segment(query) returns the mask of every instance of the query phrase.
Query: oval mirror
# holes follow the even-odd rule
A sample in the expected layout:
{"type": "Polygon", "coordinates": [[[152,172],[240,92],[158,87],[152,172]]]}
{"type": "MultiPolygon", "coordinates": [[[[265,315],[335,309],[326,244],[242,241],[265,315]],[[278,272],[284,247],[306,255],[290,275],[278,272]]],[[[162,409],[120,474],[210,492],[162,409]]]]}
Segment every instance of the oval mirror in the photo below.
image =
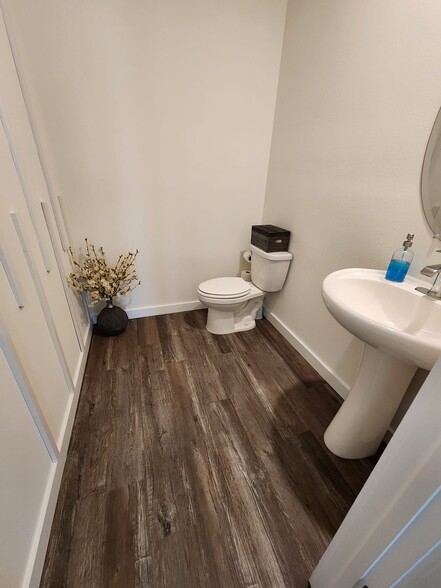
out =
{"type": "Polygon", "coordinates": [[[421,179],[421,199],[425,217],[429,225],[435,236],[441,239],[441,108],[436,119],[429,139],[424,158],[421,179]]]}

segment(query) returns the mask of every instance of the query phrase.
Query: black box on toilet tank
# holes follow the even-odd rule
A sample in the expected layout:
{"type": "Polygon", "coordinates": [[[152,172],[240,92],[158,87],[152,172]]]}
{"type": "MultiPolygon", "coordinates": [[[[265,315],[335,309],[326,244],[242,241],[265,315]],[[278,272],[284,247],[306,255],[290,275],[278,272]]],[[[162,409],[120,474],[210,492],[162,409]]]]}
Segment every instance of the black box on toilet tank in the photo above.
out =
{"type": "Polygon", "coordinates": [[[273,225],[253,225],[251,233],[251,244],[261,249],[266,252],[272,252],[285,251],[288,249],[290,237],[290,231],[284,229],[273,225]]]}

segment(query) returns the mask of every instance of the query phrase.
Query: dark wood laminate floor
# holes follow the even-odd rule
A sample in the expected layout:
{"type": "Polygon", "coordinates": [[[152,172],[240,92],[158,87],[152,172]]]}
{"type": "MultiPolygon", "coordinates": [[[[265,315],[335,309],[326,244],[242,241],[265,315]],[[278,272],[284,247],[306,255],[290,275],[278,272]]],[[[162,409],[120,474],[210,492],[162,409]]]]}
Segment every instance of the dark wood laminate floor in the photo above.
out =
{"type": "Polygon", "coordinates": [[[54,588],[235,587],[306,587],[308,578],[373,467],[375,460],[346,461],[335,457],[323,446],[322,435],[340,405],[331,389],[265,319],[253,331],[218,337],[206,332],[204,310],[130,321],[127,332],[114,339],[94,335],[54,521],[41,586],[54,588]]]}

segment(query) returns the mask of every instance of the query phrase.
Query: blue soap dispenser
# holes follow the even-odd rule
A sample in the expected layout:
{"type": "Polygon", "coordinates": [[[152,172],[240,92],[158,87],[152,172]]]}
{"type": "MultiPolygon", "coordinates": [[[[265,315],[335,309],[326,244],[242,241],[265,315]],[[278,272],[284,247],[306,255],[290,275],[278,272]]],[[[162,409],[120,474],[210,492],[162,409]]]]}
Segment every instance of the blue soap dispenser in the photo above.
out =
{"type": "Polygon", "coordinates": [[[415,254],[409,249],[412,247],[413,243],[414,234],[408,234],[407,237],[403,243],[403,247],[396,250],[393,254],[388,267],[385,278],[390,281],[397,282],[403,282],[405,278],[413,258],[415,254]]]}

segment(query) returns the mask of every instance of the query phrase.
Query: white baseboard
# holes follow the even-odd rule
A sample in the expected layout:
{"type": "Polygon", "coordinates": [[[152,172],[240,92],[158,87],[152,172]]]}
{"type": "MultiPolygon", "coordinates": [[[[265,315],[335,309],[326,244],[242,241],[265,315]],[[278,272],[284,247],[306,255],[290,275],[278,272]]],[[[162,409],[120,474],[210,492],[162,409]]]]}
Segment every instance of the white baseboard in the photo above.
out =
{"type": "MultiPolygon", "coordinates": [[[[169,314],[180,312],[190,311],[205,308],[198,299],[195,301],[190,301],[178,303],[154,306],[141,307],[137,308],[124,308],[129,318],[132,319],[169,314]]],[[[94,314],[93,309],[90,313],[90,317],[92,324],[96,324],[98,312],[94,314]]]]}
{"type": "Polygon", "coordinates": [[[283,336],[310,364],[323,378],[343,399],[348,396],[350,385],[344,381],[311,350],[301,339],[270,311],[264,309],[264,316],[283,336]]]}
{"type": "Polygon", "coordinates": [[[205,308],[198,300],[196,301],[191,301],[179,303],[147,307],[143,307],[132,309],[125,309],[130,319],[169,314],[180,312],[190,311],[205,308]]]}
{"type": "Polygon", "coordinates": [[[69,406],[67,407],[59,459],[52,467],[51,476],[47,484],[46,493],[40,513],[40,519],[36,529],[33,548],[29,557],[28,569],[23,586],[29,586],[29,588],[39,588],[47,548],[64,468],[81,389],[92,335],[92,329],[89,325],[87,332],[85,346],[76,373],[74,392],[71,396],[69,406]]]}

